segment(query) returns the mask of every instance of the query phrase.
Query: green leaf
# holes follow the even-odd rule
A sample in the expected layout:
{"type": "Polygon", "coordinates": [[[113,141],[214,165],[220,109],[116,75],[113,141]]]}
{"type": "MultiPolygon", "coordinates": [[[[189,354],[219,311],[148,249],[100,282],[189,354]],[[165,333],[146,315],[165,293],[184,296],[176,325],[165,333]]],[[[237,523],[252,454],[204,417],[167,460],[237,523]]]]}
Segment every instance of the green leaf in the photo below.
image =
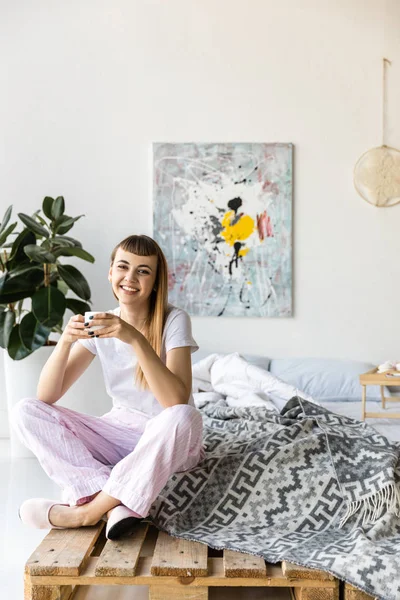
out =
{"type": "Polygon", "coordinates": [[[32,353],[32,351],[27,349],[23,344],[20,338],[19,331],[19,326],[18,324],[13,327],[11,334],[8,346],[8,353],[11,358],[15,360],[20,360],[26,357],[32,353]]]}
{"type": "Polygon", "coordinates": [[[56,236],[51,240],[54,247],[73,247],[76,245],[73,242],[61,236],[56,236]]]}
{"type": "Polygon", "coordinates": [[[58,278],[55,283],[56,283],[57,288],[66,296],[67,294],[70,290],[69,286],[65,283],[62,279],[58,278]]]}
{"type": "Polygon", "coordinates": [[[9,234],[11,234],[17,225],[17,222],[16,222],[12,224],[1,233],[0,234],[0,245],[2,245],[6,240],[9,234]]]}
{"type": "Polygon", "coordinates": [[[1,295],[7,280],[9,279],[9,275],[6,271],[6,273],[0,277],[0,295],[1,295]]]}
{"type": "Polygon", "coordinates": [[[0,345],[3,349],[8,347],[10,335],[15,322],[15,315],[14,311],[8,310],[0,313],[0,345]]]}
{"type": "Polygon", "coordinates": [[[81,273],[74,267],[70,265],[57,265],[58,272],[60,276],[65,282],[69,287],[76,295],[84,300],[89,300],[91,294],[89,285],[87,281],[81,273]]]}
{"type": "Polygon", "coordinates": [[[51,238],[47,238],[49,239],[42,240],[41,245],[40,243],[40,248],[46,250],[51,251],[51,238]]]}
{"type": "Polygon", "coordinates": [[[17,291],[11,292],[7,294],[0,294],[0,303],[5,304],[9,304],[14,303],[22,299],[22,300],[31,297],[31,296],[35,291],[33,288],[32,290],[26,291],[17,291]]]}
{"type": "Polygon", "coordinates": [[[65,206],[64,197],[60,196],[55,199],[55,200],[52,206],[51,212],[52,216],[52,218],[56,220],[58,219],[64,214],[65,206]]]}
{"type": "Polygon", "coordinates": [[[30,312],[20,321],[19,331],[19,335],[22,342],[27,349],[33,351],[37,349],[45,344],[51,332],[51,328],[46,327],[39,323],[32,312],[30,312]]]}
{"type": "Polygon", "coordinates": [[[49,232],[34,219],[31,217],[23,213],[18,213],[18,215],[20,219],[30,230],[39,235],[48,238],[49,236],[49,232]]]}
{"type": "Polygon", "coordinates": [[[9,270],[13,269],[18,266],[23,262],[28,262],[28,258],[24,252],[23,247],[28,244],[36,244],[36,238],[33,232],[28,229],[24,229],[17,237],[14,241],[10,255],[6,266],[9,270]]]}
{"type": "Polygon", "coordinates": [[[37,284],[44,280],[44,272],[43,268],[37,265],[25,264],[8,272],[10,282],[15,283],[16,278],[32,283],[37,284]]]}
{"type": "Polygon", "coordinates": [[[43,284],[44,276],[43,268],[38,266],[26,266],[7,273],[0,278],[0,304],[7,304],[22,299],[30,297],[35,293],[37,287],[43,284]]]}
{"type": "Polygon", "coordinates": [[[0,234],[4,231],[10,219],[12,210],[12,205],[10,205],[7,209],[3,217],[0,228],[0,234]]]}
{"type": "Polygon", "coordinates": [[[80,248],[72,247],[65,247],[54,250],[53,252],[56,257],[61,256],[76,256],[89,262],[94,263],[95,260],[93,256],[86,251],[80,248]]]}
{"type": "Polygon", "coordinates": [[[43,213],[50,219],[52,219],[52,207],[54,200],[52,197],[48,197],[46,196],[43,201],[42,206],[43,213]]]}
{"type": "Polygon", "coordinates": [[[53,224],[54,232],[56,233],[59,227],[63,225],[64,223],[68,221],[68,222],[73,218],[69,216],[64,214],[59,217],[59,218],[55,220],[53,224]]]}
{"type": "Polygon", "coordinates": [[[52,286],[48,286],[37,291],[32,297],[32,311],[37,320],[43,325],[50,328],[57,324],[63,316],[66,308],[66,300],[64,294],[56,288],[52,286]]]}
{"type": "Polygon", "coordinates": [[[63,235],[64,236],[55,236],[54,240],[65,240],[71,243],[71,245],[82,248],[82,244],[77,240],[71,237],[63,235]]]}
{"type": "Polygon", "coordinates": [[[67,305],[67,309],[71,310],[74,314],[79,314],[84,315],[85,312],[90,312],[91,308],[89,304],[76,299],[70,298],[66,298],[67,305]]]}
{"type": "Polygon", "coordinates": [[[42,225],[46,227],[48,227],[48,225],[46,221],[38,214],[36,214],[37,218],[42,225]]]}
{"type": "Polygon", "coordinates": [[[61,235],[65,233],[71,229],[76,221],[85,215],[81,215],[77,217],[73,218],[71,217],[63,218],[67,216],[65,214],[56,221],[60,223],[58,223],[55,228],[55,232],[59,233],[61,235]]]}
{"type": "Polygon", "coordinates": [[[25,254],[30,258],[36,262],[43,263],[55,263],[56,259],[55,255],[36,245],[26,245],[24,248],[25,254]]]}

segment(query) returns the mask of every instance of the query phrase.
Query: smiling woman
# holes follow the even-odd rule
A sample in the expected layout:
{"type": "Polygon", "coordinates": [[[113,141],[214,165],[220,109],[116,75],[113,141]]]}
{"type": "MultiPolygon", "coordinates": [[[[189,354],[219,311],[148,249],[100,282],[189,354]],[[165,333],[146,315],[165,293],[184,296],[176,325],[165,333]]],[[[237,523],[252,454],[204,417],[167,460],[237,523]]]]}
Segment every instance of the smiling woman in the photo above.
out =
{"type": "Polygon", "coordinates": [[[122,313],[123,318],[135,326],[147,320],[149,315],[151,294],[156,291],[155,282],[157,274],[157,267],[158,259],[157,255],[151,255],[146,258],[146,262],[143,261],[143,257],[118,247],[115,252],[114,259],[112,258],[109,274],[109,279],[112,285],[114,295],[118,301],[124,305],[124,309],[122,313]],[[127,300],[127,297],[132,297],[135,296],[135,302],[133,303],[127,300]]]}
{"type": "Polygon", "coordinates": [[[156,242],[147,236],[132,235],[120,242],[112,251],[108,278],[119,307],[91,315],[86,323],[82,315],[73,316],[41,373],[36,398],[24,398],[15,407],[11,420],[22,441],[38,458],[45,471],[62,489],[64,503],[46,499],[27,500],[20,508],[20,517],[25,523],[42,528],[58,527],[63,528],[93,525],[108,514],[106,537],[115,539],[132,530],[142,518],[147,516],[152,504],[172,474],[193,468],[205,457],[202,441],[202,416],[194,405],[190,353],[199,349],[192,336],[190,317],[185,311],[168,304],[168,271],[165,256],[156,242]],[[96,355],[100,359],[106,388],[113,402],[113,409],[99,418],[54,405],[84,372],[96,355]]]}

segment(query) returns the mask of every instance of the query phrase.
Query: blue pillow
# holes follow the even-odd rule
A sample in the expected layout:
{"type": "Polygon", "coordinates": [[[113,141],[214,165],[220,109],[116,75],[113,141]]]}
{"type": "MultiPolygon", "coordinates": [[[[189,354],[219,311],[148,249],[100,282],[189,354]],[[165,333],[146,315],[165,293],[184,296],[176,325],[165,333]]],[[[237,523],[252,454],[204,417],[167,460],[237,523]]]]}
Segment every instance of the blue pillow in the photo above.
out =
{"type": "MultiPolygon", "coordinates": [[[[254,355],[244,354],[240,353],[240,356],[246,360],[251,364],[255,365],[264,369],[268,371],[271,360],[267,357],[259,355],[254,355]]],[[[200,349],[191,355],[192,360],[192,364],[198,362],[213,353],[217,353],[223,355],[229,354],[227,352],[225,353],[214,351],[215,352],[200,349]]]]}
{"type": "MultiPolygon", "coordinates": [[[[359,375],[373,369],[374,365],[368,363],[344,359],[302,358],[289,358],[285,359],[271,359],[270,372],[277,377],[310,395],[317,400],[331,402],[361,402],[362,388],[359,382],[359,375]]],[[[380,386],[367,386],[367,400],[381,400],[380,386]]]]}

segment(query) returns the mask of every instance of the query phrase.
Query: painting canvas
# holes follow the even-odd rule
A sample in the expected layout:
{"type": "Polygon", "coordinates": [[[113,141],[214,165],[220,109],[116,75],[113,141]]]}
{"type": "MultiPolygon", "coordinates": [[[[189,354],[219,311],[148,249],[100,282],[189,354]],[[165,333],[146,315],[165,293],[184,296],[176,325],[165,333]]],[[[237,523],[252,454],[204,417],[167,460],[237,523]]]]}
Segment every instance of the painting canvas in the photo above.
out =
{"type": "Polygon", "coordinates": [[[245,317],[287,317],[292,315],[292,144],[272,143],[154,143],[153,148],[153,235],[165,253],[169,268],[169,301],[194,316],[245,317]]]}

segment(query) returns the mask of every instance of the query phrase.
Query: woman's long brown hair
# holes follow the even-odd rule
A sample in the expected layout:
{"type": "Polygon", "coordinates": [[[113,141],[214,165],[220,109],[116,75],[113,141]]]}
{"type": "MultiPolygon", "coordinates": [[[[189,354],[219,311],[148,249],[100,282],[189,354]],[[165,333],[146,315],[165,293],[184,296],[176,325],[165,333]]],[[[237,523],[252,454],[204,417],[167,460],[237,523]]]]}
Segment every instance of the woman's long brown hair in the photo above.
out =
{"type": "MultiPolygon", "coordinates": [[[[168,302],[168,268],[166,259],[159,245],[151,238],[145,235],[131,235],[120,242],[114,249],[111,254],[111,267],[113,264],[118,248],[131,253],[141,256],[146,256],[157,255],[157,269],[155,282],[153,290],[149,299],[150,303],[148,318],[145,324],[143,331],[146,338],[159,357],[161,356],[162,338],[166,315],[166,311],[168,302]]],[[[139,364],[137,364],[136,371],[136,382],[138,386],[143,389],[149,389],[149,387],[142,370],[139,364]]],[[[119,299],[113,291],[115,297],[119,302],[119,299]]]]}

